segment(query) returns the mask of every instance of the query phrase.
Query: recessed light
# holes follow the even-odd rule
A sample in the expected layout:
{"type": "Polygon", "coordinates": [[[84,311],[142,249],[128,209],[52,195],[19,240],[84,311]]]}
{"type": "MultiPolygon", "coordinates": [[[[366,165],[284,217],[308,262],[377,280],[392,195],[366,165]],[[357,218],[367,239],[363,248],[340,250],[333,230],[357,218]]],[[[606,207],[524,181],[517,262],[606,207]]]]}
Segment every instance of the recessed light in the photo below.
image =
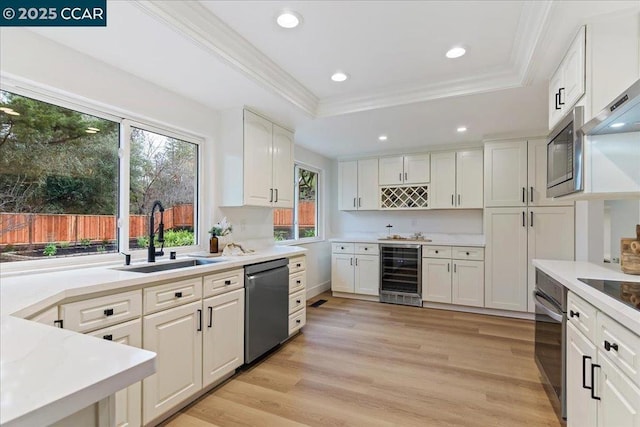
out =
{"type": "Polygon", "coordinates": [[[466,52],[465,48],[459,47],[455,47],[451,49],[446,53],[446,57],[452,59],[457,58],[463,56],[466,52]]]}
{"type": "Polygon", "coordinates": [[[623,122],[616,122],[618,123],[614,123],[609,126],[612,128],[619,128],[624,126],[626,124],[623,122]]]}
{"type": "Polygon", "coordinates": [[[339,72],[335,72],[331,77],[331,80],[335,82],[342,82],[346,81],[349,77],[346,73],[338,71],[339,72]]]}
{"type": "Polygon", "coordinates": [[[457,132],[461,132],[460,133],[468,131],[467,130],[467,128],[463,126],[461,126],[457,128],[457,132]]]}
{"type": "Polygon", "coordinates": [[[301,15],[293,11],[289,10],[285,10],[280,13],[276,19],[277,24],[281,27],[287,29],[292,29],[296,27],[301,23],[302,19],[301,15]]]}
{"type": "Polygon", "coordinates": [[[387,135],[380,135],[378,138],[379,141],[387,141],[388,139],[387,135]]]}

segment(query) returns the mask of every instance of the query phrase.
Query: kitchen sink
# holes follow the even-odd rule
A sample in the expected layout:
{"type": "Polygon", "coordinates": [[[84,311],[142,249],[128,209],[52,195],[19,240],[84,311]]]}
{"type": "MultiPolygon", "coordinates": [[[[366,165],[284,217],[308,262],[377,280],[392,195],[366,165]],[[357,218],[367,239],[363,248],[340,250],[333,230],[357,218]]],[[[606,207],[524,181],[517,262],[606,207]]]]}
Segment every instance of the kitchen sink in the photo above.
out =
{"type": "Polygon", "coordinates": [[[147,264],[139,266],[130,266],[114,268],[114,269],[123,271],[143,273],[150,273],[184,268],[202,265],[207,265],[220,262],[223,260],[217,260],[201,258],[195,258],[193,259],[185,260],[173,262],[153,264],[147,264]]]}

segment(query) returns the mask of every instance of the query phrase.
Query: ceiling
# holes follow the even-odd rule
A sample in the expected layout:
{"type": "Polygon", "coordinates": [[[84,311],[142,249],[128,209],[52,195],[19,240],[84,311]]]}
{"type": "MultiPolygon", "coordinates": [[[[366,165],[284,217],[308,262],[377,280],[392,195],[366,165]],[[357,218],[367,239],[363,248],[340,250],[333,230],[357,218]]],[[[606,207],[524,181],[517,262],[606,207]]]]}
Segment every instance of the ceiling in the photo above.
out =
{"type": "Polygon", "coordinates": [[[543,135],[547,126],[547,81],[578,28],[592,17],[622,9],[639,8],[639,1],[214,1],[112,1],[108,2],[108,26],[104,28],[37,28],[35,32],[217,110],[248,105],[296,131],[296,142],[328,157],[344,157],[368,153],[412,151],[455,144],[477,143],[484,138],[509,134],[543,135]],[[292,9],[303,16],[302,26],[288,31],[275,25],[275,17],[284,8],[292,9]],[[466,47],[467,55],[457,59],[446,59],[444,53],[456,44],[466,47]],[[351,75],[345,83],[333,83],[329,76],[338,69],[351,75]],[[381,133],[390,137],[382,144],[377,138],[381,133]],[[456,133],[458,126],[467,126],[468,132],[456,133]]]}

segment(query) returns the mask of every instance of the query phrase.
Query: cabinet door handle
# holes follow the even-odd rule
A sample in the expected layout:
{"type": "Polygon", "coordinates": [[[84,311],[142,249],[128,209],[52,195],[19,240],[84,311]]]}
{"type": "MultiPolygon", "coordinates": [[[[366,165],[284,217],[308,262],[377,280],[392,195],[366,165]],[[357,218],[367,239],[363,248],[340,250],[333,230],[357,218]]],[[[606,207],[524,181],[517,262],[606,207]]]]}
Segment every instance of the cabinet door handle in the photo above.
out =
{"type": "Polygon", "coordinates": [[[198,315],[198,326],[197,331],[202,331],[202,311],[201,309],[197,309],[198,315]]]}
{"type": "Polygon", "coordinates": [[[273,201],[273,190],[271,187],[270,192],[270,198],[269,202],[272,203],[273,201]]]}
{"type": "Polygon", "coordinates": [[[447,271],[450,272],[450,263],[448,263],[447,266],[447,271]]]}
{"type": "Polygon", "coordinates": [[[106,340],[112,341],[113,340],[113,336],[112,334],[108,334],[103,336],[103,339],[106,340]]]}
{"type": "Polygon", "coordinates": [[[213,308],[214,307],[210,306],[208,307],[209,317],[208,327],[211,328],[213,324],[213,308]]]}
{"type": "Polygon", "coordinates": [[[534,200],[534,190],[532,186],[530,188],[530,202],[532,203],[534,202],[533,198],[534,200]]]}
{"type": "Polygon", "coordinates": [[[530,211],[530,226],[533,227],[533,221],[534,215],[533,211],[530,211]]]}
{"type": "Polygon", "coordinates": [[[174,294],[176,298],[180,298],[184,295],[183,294],[182,292],[175,292],[175,294],[174,294]]]}
{"type": "Polygon", "coordinates": [[[54,320],[53,325],[54,323],[54,327],[59,327],[57,328],[63,329],[63,320],[54,320]]]}
{"type": "Polygon", "coordinates": [[[358,260],[359,259],[355,258],[355,265],[358,266],[358,260]]]}
{"type": "Polygon", "coordinates": [[[278,190],[276,187],[275,192],[275,198],[274,202],[277,203],[278,201],[278,190]]]}
{"type": "Polygon", "coordinates": [[[114,313],[114,309],[112,308],[108,308],[110,309],[105,309],[104,311],[104,315],[108,317],[113,315],[114,313]]]}
{"type": "Polygon", "coordinates": [[[601,400],[601,398],[595,395],[595,368],[601,368],[601,366],[597,364],[591,364],[591,371],[592,385],[590,389],[591,389],[591,398],[595,400],[601,400]]]}
{"type": "Polygon", "coordinates": [[[408,173],[406,172],[405,171],[404,176],[405,181],[409,180],[408,179],[408,173]]]}
{"type": "Polygon", "coordinates": [[[350,265],[353,266],[353,258],[350,258],[350,265]]]}
{"type": "Polygon", "coordinates": [[[582,359],[582,380],[583,384],[582,385],[584,389],[592,389],[593,383],[593,376],[592,379],[592,386],[588,386],[586,383],[586,359],[591,360],[591,357],[583,354],[582,359]]]}
{"type": "Polygon", "coordinates": [[[573,310],[572,311],[571,309],[569,314],[571,318],[576,317],[580,318],[580,313],[576,311],[575,313],[573,310]]]}
{"type": "Polygon", "coordinates": [[[454,194],[452,194],[451,197],[451,205],[454,206],[454,194]]]}
{"type": "Polygon", "coordinates": [[[526,202],[526,188],[524,187],[522,187],[522,203],[525,204],[526,202]]]}
{"type": "Polygon", "coordinates": [[[453,264],[454,268],[454,273],[457,273],[457,264],[455,263],[453,264]]]}
{"type": "Polygon", "coordinates": [[[555,94],[555,108],[556,110],[560,110],[561,108],[559,105],[559,92],[555,94]]]}
{"type": "Polygon", "coordinates": [[[462,195],[458,194],[458,206],[462,205],[461,204],[461,196],[462,195]]]}
{"type": "Polygon", "coordinates": [[[358,207],[361,207],[361,197],[358,197],[358,207]]]}
{"type": "Polygon", "coordinates": [[[353,206],[355,209],[356,205],[356,199],[354,196],[353,201],[353,206]]]}
{"type": "Polygon", "coordinates": [[[560,106],[565,105],[565,102],[562,101],[562,91],[566,90],[564,89],[566,88],[559,88],[558,95],[558,103],[560,106]]]}
{"type": "Polygon", "coordinates": [[[399,173],[399,181],[402,182],[402,173],[399,173]]]}
{"type": "Polygon", "coordinates": [[[526,215],[524,211],[522,213],[522,226],[525,227],[526,227],[525,221],[526,223],[526,215]]]}
{"type": "Polygon", "coordinates": [[[606,351],[609,351],[613,349],[613,350],[617,352],[619,347],[618,348],[618,344],[614,343],[610,343],[609,341],[605,340],[604,343],[604,347],[606,351]]]}

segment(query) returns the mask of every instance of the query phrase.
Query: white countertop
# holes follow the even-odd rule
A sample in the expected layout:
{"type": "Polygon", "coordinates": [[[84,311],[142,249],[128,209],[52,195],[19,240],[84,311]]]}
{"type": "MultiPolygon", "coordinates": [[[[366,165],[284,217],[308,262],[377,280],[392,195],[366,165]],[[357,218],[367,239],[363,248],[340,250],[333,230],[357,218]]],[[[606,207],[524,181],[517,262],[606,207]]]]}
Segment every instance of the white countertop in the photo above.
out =
{"type": "Polygon", "coordinates": [[[362,233],[360,234],[353,234],[331,238],[330,241],[335,242],[360,243],[408,244],[436,245],[447,246],[460,246],[481,247],[485,247],[485,236],[481,234],[456,234],[434,233],[424,233],[424,238],[432,241],[416,240],[411,240],[412,233],[393,233],[410,239],[406,240],[402,239],[394,240],[388,239],[386,234],[382,233],[362,233]]]}
{"type": "Polygon", "coordinates": [[[569,291],[573,292],[636,333],[640,332],[640,311],[601,292],[578,280],[580,278],[602,279],[640,283],[640,276],[626,274],[621,272],[618,265],[588,263],[588,262],[546,260],[533,259],[533,265],[567,287],[569,291]]]}
{"type": "Polygon", "coordinates": [[[139,273],[114,269],[122,264],[42,273],[24,274],[0,277],[0,326],[1,334],[0,357],[0,426],[22,426],[47,425],[102,399],[155,372],[155,353],[99,339],[74,332],[21,319],[35,314],[68,298],[104,292],[116,292],[141,288],[149,283],[208,273],[305,253],[306,249],[289,246],[274,246],[246,256],[218,257],[217,263],[152,273],[139,273]]]}

